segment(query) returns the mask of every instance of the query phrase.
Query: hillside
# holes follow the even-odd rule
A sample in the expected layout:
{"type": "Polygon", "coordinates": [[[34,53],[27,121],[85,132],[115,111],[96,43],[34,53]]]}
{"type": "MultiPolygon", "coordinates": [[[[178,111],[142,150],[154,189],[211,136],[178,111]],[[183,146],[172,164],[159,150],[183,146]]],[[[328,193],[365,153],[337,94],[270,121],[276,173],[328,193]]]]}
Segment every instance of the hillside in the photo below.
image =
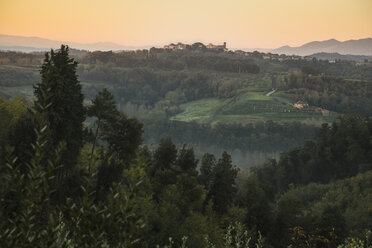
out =
{"type": "Polygon", "coordinates": [[[347,55],[336,53],[326,53],[322,52],[320,53],[316,53],[308,56],[316,58],[320,60],[327,60],[331,61],[340,60],[347,60],[352,61],[363,62],[366,60],[372,60],[372,56],[357,55],[345,54],[347,55]]]}
{"type": "Polygon", "coordinates": [[[156,244],[170,243],[169,247],[189,247],[197,248],[218,247],[248,247],[251,240],[255,247],[347,247],[351,236],[363,247],[368,242],[371,228],[371,166],[372,156],[371,81],[350,79],[327,75],[308,65],[301,69],[279,74],[269,74],[260,70],[265,67],[260,54],[252,54],[252,58],[232,53],[198,50],[177,53],[161,50],[140,51],[135,53],[89,53],[79,58],[80,66],[69,55],[69,48],[62,45],[60,50],[45,56],[38,79],[35,74],[41,55],[32,54],[0,53],[2,85],[18,94],[17,90],[27,87],[35,80],[33,102],[27,102],[20,97],[0,100],[0,217],[0,247],[45,247],[52,246],[97,247],[97,242],[102,247],[152,247],[156,244]],[[328,109],[341,111],[346,107],[351,107],[368,116],[361,116],[350,110],[336,118],[331,124],[323,123],[320,128],[300,122],[302,116],[318,114],[325,120],[332,117],[328,109]],[[171,120],[186,112],[196,112],[208,118],[171,120]],[[261,164],[250,168],[234,165],[238,153],[243,155],[246,165],[261,164]],[[94,97],[85,98],[77,72],[84,81],[86,95],[94,97]],[[231,122],[232,116],[244,116],[241,121],[231,122]],[[260,159],[252,160],[254,153],[261,154],[260,159]],[[141,121],[128,115],[131,110],[141,121]],[[124,103],[127,110],[123,114],[120,105],[124,103]]]}
{"type": "MultiPolygon", "coordinates": [[[[278,158],[281,152],[314,138],[316,129],[324,122],[329,123],[347,108],[351,108],[361,114],[370,114],[372,63],[357,64],[351,61],[341,61],[336,63],[286,56],[275,57],[271,54],[192,49],[183,51],[175,51],[153,48],[148,50],[120,52],[116,53],[99,51],[80,54],[77,58],[78,63],[77,71],[86,99],[85,104],[89,104],[96,94],[105,87],[112,92],[117,102],[118,109],[131,116],[135,116],[145,123],[144,138],[147,145],[157,144],[163,136],[171,136],[178,146],[187,143],[197,148],[199,158],[204,151],[219,155],[224,149],[232,153],[234,162],[243,168],[264,162],[268,158],[278,158]],[[304,101],[310,105],[303,109],[293,106],[299,101],[304,101]]],[[[39,67],[43,60],[43,53],[27,54],[11,52],[0,52],[0,91],[6,97],[22,96],[29,100],[33,99],[33,88],[40,80],[39,67]]]]}
{"type": "Polygon", "coordinates": [[[48,39],[37,37],[31,37],[19,36],[0,34],[0,50],[7,51],[7,50],[14,51],[30,52],[39,51],[47,51],[52,48],[54,49],[59,48],[61,44],[66,44],[73,48],[77,49],[93,51],[99,50],[103,51],[116,50],[132,50],[144,48],[148,47],[143,47],[125,46],[110,42],[84,43],[73,42],[67,41],[60,41],[48,39]]]}
{"type": "Polygon", "coordinates": [[[316,41],[310,42],[298,47],[285,46],[275,49],[271,51],[273,53],[293,55],[292,54],[303,56],[310,55],[315,53],[319,53],[323,52],[328,53],[334,53],[355,55],[359,55],[372,56],[372,38],[365,38],[367,39],[351,40],[341,42],[337,40],[333,39],[322,41],[316,41]]]}

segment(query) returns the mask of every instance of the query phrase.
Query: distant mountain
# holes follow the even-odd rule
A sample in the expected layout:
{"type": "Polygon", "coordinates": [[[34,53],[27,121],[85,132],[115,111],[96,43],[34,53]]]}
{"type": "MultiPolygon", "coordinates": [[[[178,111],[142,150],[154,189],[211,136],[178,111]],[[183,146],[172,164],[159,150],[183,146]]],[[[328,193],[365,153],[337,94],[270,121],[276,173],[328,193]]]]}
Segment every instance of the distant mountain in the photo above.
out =
{"type": "Polygon", "coordinates": [[[351,55],[359,55],[372,56],[372,38],[365,38],[367,39],[351,40],[341,42],[334,39],[327,40],[323,41],[315,41],[305,44],[301,46],[297,47],[284,46],[277,49],[271,50],[271,53],[306,56],[317,53],[335,53],[351,55]]]}
{"type": "Polygon", "coordinates": [[[149,47],[125,46],[114,43],[108,42],[86,43],[81,43],[65,41],[59,41],[47,39],[36,37],[32,37],[16,36],[0,34],[0,50],[6,50],[27,52],[44,51],[48,50],[52,48],[55,49],[59,48],[61,44],[65,44],[70,46],[72,48],[83,50],[93,51],[97,50],[106,51],[113,50],[111,51],[128,50],[132,50],[148,48],[149,47]]]}
{"type": "Polygon", "coordinates": [[[321,52],[323,53],[316,53],[309,56],[312,57],[323,60],[350,60],[360,62],[362,62],[366,60],[372,61],[372,56],[357,55],[353,55],[347,54],[349,55],[344,55],[337,53],[327,53],[321,52]]]}

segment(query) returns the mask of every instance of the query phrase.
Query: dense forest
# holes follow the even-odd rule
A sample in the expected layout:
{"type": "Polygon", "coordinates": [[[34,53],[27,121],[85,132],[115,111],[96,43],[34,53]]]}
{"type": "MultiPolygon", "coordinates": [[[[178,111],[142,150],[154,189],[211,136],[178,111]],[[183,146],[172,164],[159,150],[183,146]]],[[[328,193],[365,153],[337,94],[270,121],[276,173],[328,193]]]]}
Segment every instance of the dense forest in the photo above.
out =
{"type": "Polygon", "coordinates": [[[338,112],[343,112],[345,109],[350,108],[363,115],[371,116],[372,114],[370,106],[372,105],[372,85],[370,81],[358,80],[348,80],[332,76],[324,75],[311,74],[313,68],[302,68],[302,72],[297,71],[292,73],[286,78],[284,88],[288,90],[288,94],[293,98],[297,100],[303,100],[314,106],[323,107],[338,112]]]}
{"type": "MultiPolygon", "coordinates": [[[[251,125],[231,124],[170,123],[166,120],[142,122],[121,112],[116,102],[117,97],[105,88],[99,88],[89,102],[84,96],[78,76],[79,69],[77,60],[69,56],[69,47],[62,46],[60,50],[46,53],[40,69],[40,81],[33,87],[34,101],[28,102],[22,98],[0,99],[0,247],[230,247],[371,247],[372,162],[372,119],[351,111],[339,116],[330,124],[324,124],[318,129],[312,126],[298,123],[259,122],[251,125]],[[210,145],[216,143],[225,148],[244,149],[244,143],[249,149],[276,150],[280,140],[286,136],[289,151],[282,153],[278,160],[270,160],[239,176],[243,183],[236,184],[240,169],[235,166],[229,153],[223,152],[218,156],[206,152],[199,160],[191,145],[176,146],[181,141],[193,144],[197,136],[210,145]],[[150,129],[157,132],[152,137],[156,144],[149,146],[142,142],[150,129]],[[262,147],[249,147],[261,143],[262,147]]],[[[152,62],[147,61],[161,56],[155,50],[146,52],[116,54],[92,53],[81,59],[97,65],[105,59],[105,63],[122,64],[120,58],[131,54],[135,57],[127,67],[133,72],[137,69],[142,78],[147,73],[137,68],[152,62]]],[[[244,70],[256,73],[254,63],[250,61],[245,64],[227,54],[228,65],[217,65],[224,60],[197,65],[209,70],[222,69],[228,72],[244,70]]],[[[209,90],[201,91],[209,84],[193,83],[192,77],[204,78],[203,74],[188,72],[183,86],[185,91],[190,87],[193,92],[184,96],[193,99],[208,94],[209,90]]],[[[302,88],[321,87],[310,83],[312,77],[301,75],[302,80],[295,87],[302,88]]],[[[185,55],[180,58],[180,68],[193,65],[194,61],[185,55]]],[[[158,66],[165,72],[170,54],[166,53],[158,66]]],[[[342,89],[346,84],[332,86],[347,96],[359,93],[342,89]]],[[[129,88],[136,74],[128,74],[124,85],[129,88]]],[[[362,89],[361,98],[368,98],[370,91],[367,85],[362,89]]],[[[145,85],[153,79],[156,84],[157,76],[149,73],[145,85]]],[[[283,87],[295,82],[290,78],[282,82],[283,87]]],[[[132,91],[142,95],[141,83],[132,91]]],[[[167,80],[159,80],[161,89],[167,80]]],[[[331,85],[337,83],[323,79],[331,85]]],[[[145,105],[153,105],[150,99],[145,105]]]]}

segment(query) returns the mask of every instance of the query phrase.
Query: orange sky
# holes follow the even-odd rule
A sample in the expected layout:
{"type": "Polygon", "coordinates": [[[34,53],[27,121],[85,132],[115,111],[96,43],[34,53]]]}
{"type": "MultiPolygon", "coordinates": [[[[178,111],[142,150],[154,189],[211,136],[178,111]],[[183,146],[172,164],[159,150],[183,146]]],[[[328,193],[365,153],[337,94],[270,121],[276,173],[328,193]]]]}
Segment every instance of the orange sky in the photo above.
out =
{"type": "Polygon", "coordinates": [[[189,43],[197,41],[217,43],[227,42],[229,48],[274,48],[284,45],[296,46],[310,41],[334,38],[342,41],[352,39],[372,37],[372,0],[196,0],[0,0],[0,34],[35,36],[63,41],[88,42],[110,41],[124,45],[161,45],[179,41],[189,43]]]}

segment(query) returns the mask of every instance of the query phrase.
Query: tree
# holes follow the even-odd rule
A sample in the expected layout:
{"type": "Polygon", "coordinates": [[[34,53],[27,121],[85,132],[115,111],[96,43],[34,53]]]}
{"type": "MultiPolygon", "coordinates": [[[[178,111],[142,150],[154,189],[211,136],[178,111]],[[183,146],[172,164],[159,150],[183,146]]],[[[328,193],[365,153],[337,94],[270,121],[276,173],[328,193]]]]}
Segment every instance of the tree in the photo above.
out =
{"type": "Polygon", "coordinates": [[[197,173],[196,168],[198,164],[198,160],[195,157],[193,148],[186,148],[186,146],[183,146],[179,151],[178,158],[177,156],[176,164],[182,171],[187,172],[191,174],[196,175],[197,173]]]}
{"type": "Polygon", "coordinates": [[[154,154],[153,158],[154,160],[155,170],[164,169],[170,169],[173,164],[175,163],[177,156],[177,151],[176,147],[172,141],[170,137],[161,139],[160,143],[154,154]]]}
{"type": "Polygon", "coordinates": [[[256,175],[253,175],[248,178],[246,185],[246,191],[244,201],[245,209],[247,210],[247,214],[245,219],[245,223],[248,228],[257,230],[261,232],[265,235],[267,234],[271,225],[271,213],[270,204],[274,197],[273,190],[271,186],[266,184],[261,184],[258,179],[256,175]]]}
{"type": "Polygon", "coordinates": [[[102,138],[107,142],[108,146],[108,156],[114,156],[120,160],[128,164],[136,154],[135,153],[142,142],[143,124],[139,122],[136,118],[128,118],[124,113],[119,113],[117,117],[107,122],[103,122],[102,129],[102,138]]]}
{"type": "Polygon", "coordinates": [[[213,169],[215,166],[217,162],[215,157],[213,154],[205,153],[202,158],[201,163],[200,170],[200,174],[199,179],[200,183],[204,185],[207,190],[211,189],[210,188],[213,174],[213,169]]]}
{"type": "Polygon", "coordinates": [[[319,234],[325,237],[329,240],[329,247],[336,247],[342,241],[343,241],[346,235],[346,231],[345,220],[343,216],[340,208],[336,206],[328,205],[323,211],[318,221],[317,226],[319,234]]]}
{"type": "Polygon", "coordinates": [[[227,152],[223,152],[222,157],[218,161],[216,165],[213,169],[213,176],[210,190],[208,195],[207,200],[212,199],[214,204],[213,206],[215,211],[221,214],[226,213],[229,207],[232,203],[234,199],[237,190],[235,186],[235,180],[237,176],[238,170],[232,163],[231,156],[227,152]]]}
{"type": "MultiPolygon", "coordinates": [[[[55,148],[62,141],[66,141],[66,150],[62,156],[62,163],[65,168],[71,168],[75,165],[82,145],[83,137],[83,122],[85,119],[85,109],[83,105],[83,95],[81,91],[81,87],[76,74],[77,62],[73,59],[69,57],[69,50],[68,46],[61,45],[61,49],[55,52],[52,48],[51,53],[46,52],[44,62],[40,70],[42,81],[34,87],[36,99],[35,104],[36,110],[41,111],[39,106],[42,97],[43,91],[52,93],[49,99],[50,106],[46,113],[51,132],[51,146],[55,148]]],[[[63,175],[67,173],[65,169],[61,174],[63,175]]]]}
{"type": "Polygon", "coordinates": [[[96,125],[96,130],[94,138],[93,147],[92,145],[91,157],[89,163],[89,173],[91,170],[91,165],[96,144],[98,138],[99,130],[101,123],[101,121],[111,121],[115,119],[119,114],[118,110],[116,108],[116,104],[113,95],[106,89],[104,89],[98,93],[95,98],[92,102],[92,105],[89,107],[87,112],[88,116],[95,117],[97,118],[96,125]]]}

